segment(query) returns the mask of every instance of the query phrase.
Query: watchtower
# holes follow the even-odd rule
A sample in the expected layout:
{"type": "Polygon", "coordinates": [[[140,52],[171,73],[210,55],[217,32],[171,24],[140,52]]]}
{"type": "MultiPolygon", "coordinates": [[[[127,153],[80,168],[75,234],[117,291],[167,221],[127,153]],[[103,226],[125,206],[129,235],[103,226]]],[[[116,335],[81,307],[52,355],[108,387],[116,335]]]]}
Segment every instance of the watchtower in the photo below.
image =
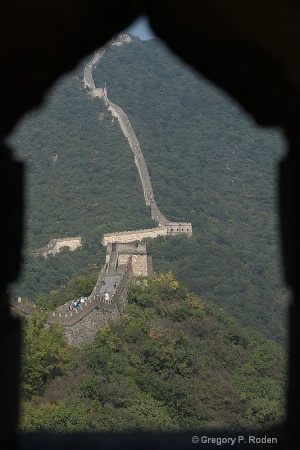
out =
{"type": "Polygon", "coordinates": [[[117,272],[122,271],[122,267],[126,265],[130,257],[132,257],[132,273],[134,277],[139,275],[146,276],[150,276],[153,271],[151,249],[150,243],[143,243],[136,241],[134,242],[129,242],[125,243],[113,242],[107,244],[106,259],[106,264],[107,270],[114,270],[117,272]]]}

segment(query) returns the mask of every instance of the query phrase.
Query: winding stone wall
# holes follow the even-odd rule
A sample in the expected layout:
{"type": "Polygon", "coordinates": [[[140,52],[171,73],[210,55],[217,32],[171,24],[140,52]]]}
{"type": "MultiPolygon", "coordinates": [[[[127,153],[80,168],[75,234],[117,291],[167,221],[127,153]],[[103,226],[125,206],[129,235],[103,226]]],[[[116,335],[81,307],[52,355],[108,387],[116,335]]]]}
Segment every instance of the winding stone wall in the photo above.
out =
{"type": "Polygon", "coordinates": [[[46,256],[51,254],[54,255],[59,252],[62,247],[67,247],[72,251],[73,251],[82,246],[82,238],[80,237],[65,237],[67,238],[63,238],[51,239],[49,243],[45,246],[39,249],[34,252],[37,256],[38,255],[46,256]]]}
{"type": "Polygon", "coordinates": [[[132,242],[139,241],[146,238],[155,238],[159,236],[175,235],[182,234],[192,235],[192,224],[189,222],[168,222],[166,225],[154,228],[120,232],[104,234],[102,240],[102,244],[106,246],[110,243],[116,242],[123,243],[128,243],[132,242]]]}
{"type": "MultiPolygon", "coordinates": [[[[123,133],[126,137],[134,155],[134,159],[141,179],[146,205],[150,207],[152,218],[159,224],[157,228],[105,234],[101,243],[107,247],[105,266],[100,273],[92,293],[82,305],[70,310],[71,300],[57,308],[47,319],[46,325],[58,324],[63,326],[70,345],[77,345],[81,343],[91,341],[99,329],[113,319],[120,317],[127,305],[127,288],[132,276],[148,276],[152,274],[152,260],[149,244],[139,243],[146,238],[155,238],[159,236],[174,235],[182,233],[192,235],[192,224],[188,222],[171,222],[163,216],[156,203],[146,163],[139,143],[126,114],[119,106],[109,101],[106,88],[96,88],[93,79],[92,73],[104,54],[105,49],[101,48],[95,52],[89,63],[85,66],[83,80],[84,84],[90,91],[91,95],[103,98],[109,111],[117,118],[123,133]]],[[[72,251],[81,246],[81,237],[53,239],[44,247],[34,253],[46,256],[50,254],[55,255],[62,247],[68,246],[72,251]]],[[[19,298],[11,302],[12,308],[19,311],[23,314],[32,314],[33,306],[19,298]]],[[[125,42],[130,42],[131,38],[124,34],[113,41],[112,45],[121,45],[125,42]]]]}
{"type": "MultiPolygon", "coordinates": [[[[146,205],[150,208],[152,218],[159,226],[163,230],[152,231],[150,236],[150,231],[146,237],[156,237],[160,235],[173,234],[177,233],[170,233],[170,227],[165,228],[170,222],[161,212],[157,205],[152,186],[151,180],[143,153],[136,135],[132,127],[128,117],[123,109],[109,100],[106,86],[103,88],[97,88],[93,80],[92,72],[97,66],[104,53],[105,49],[100,49],[95,52],[93,57],[85,67],[84,72],[84,85],[89,88],[92,96],[97,96],[103,99],[108,109],[113,117],[117,118],[121,129],[128,142],[134,156],[134,160],[139,174],[143,190],[146,205]]],[[[131,38],[125,34],[121,34],[109,44],[111,45],[121,45],[125,42],[131,42],[131,38]]],[[[188,231],[184,231],[181,226],[181,232],[185,232],[192,235],[192,228],[190,223],[188,231]]],[[[138,236],[132,240],[141,240],[143,237],[138,236]]],[[[127,240],[125,241],[119,240],[115,242],[133,242],[127,240]]]]}

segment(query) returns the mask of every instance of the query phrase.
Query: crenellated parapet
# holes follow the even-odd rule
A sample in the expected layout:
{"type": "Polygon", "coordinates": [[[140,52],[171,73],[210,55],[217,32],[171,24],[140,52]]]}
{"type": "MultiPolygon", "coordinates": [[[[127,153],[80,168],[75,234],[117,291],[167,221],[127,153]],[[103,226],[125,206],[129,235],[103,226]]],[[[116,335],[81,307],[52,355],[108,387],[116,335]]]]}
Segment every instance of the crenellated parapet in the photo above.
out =
{"type": "Polygon", "coordinates": [[[191,237],[193,231],[191,222],[169,222],[164,226],[166,227],[167,235],[171,235],[186,234],[191,237]]]}

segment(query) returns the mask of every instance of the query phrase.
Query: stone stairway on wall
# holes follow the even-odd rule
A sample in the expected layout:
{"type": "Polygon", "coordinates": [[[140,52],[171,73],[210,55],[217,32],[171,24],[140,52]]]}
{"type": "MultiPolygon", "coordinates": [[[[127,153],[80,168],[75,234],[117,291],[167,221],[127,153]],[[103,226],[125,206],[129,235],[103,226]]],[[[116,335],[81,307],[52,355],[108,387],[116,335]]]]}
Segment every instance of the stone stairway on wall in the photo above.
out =
{"type": "Polygon", "coordinates": [[[111,275],[115,274],[117,270],[118,256],[118,252],[116,251],[112,251],[110,255],[109,263],[107,271],[109,275],[111,275]]]}

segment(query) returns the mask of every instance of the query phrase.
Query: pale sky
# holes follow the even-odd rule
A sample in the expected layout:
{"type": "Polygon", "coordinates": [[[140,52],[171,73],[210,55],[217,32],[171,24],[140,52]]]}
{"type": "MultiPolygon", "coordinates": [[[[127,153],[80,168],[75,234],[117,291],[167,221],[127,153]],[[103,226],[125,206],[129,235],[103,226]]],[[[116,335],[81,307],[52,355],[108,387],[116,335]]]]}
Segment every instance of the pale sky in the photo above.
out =
{"type": "Polygon", "coordinates": [[[143,40],[147,40],[155,37],[155,36],[152,32],[149,26],[147,18],[144,15],[139,18],[128,28],[124,31],[138,37],[143,40]]]}

